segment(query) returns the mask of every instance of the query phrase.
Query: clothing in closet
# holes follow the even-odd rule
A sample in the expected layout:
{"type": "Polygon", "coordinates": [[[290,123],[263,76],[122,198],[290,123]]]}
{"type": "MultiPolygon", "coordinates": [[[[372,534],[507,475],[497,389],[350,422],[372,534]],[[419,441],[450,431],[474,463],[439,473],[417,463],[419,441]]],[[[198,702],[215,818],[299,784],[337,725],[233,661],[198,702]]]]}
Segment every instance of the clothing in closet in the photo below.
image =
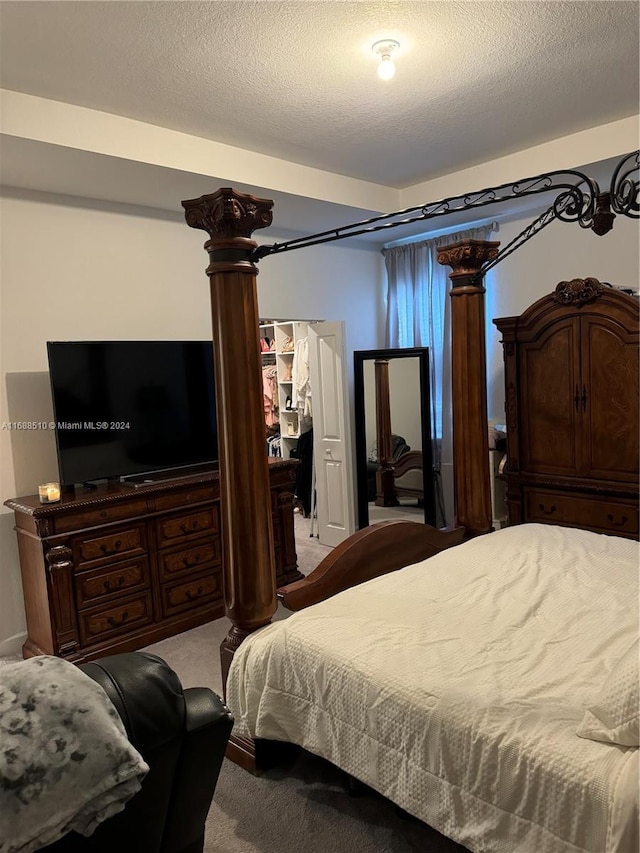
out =
{"type": "Polygon", "coordinates": [[[277,370],[275,365],[266,365],[262,367],[263,390],[263,397],[266,427],[271,427],[279,422],[278,401],[277,370]]]}

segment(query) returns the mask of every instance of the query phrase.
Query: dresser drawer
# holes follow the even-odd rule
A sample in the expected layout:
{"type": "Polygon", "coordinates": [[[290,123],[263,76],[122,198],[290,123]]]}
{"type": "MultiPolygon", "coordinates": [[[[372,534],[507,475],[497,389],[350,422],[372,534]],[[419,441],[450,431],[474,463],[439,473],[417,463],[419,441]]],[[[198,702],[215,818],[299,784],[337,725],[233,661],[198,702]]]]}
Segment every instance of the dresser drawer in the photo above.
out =
{"type": "Polygon", "coordinates": [[[116,569],[99,569],[81,573],[76,575],[75,579],[76,601],[79,608],[96,605],[104,601],[109,601],[116,596],[139,591],[150,587],[148,560],[144,557],[134,561],[120,564],[116,569]]]}
{"type": "Polygon", "coordinates": [[[55,530],[59,533],[71,531],[134,517],[143,516],[147,510],[146,502],[143,498],[123,503],[96,508],[88,509],[68,515],[61,515],[55,519],[55,530]]]}
{"type": "Polygon", "coordinates": [[[182,491],[156,496],[154,499],[154,507],[156,511],[168,510],[179,508],[183,509],[191,504],[202,503],[214,500],[217,490],[212,486],[203,486],[199,487],[193,487],[186,492],[182,491]]]}
{"type": "Polygon", "coordinates": [[[77,569],[88,564],[129,557],[145,554],[146,550],[146,539],[144,522],[121,527],[116,530],[111,529],[108,533],[93,534],[82,538],[76,538],[73,543],[74,561],[77,569]]]}
{"type": "Polygon", "coordinates": [[[548,491],[533,489],[525,491],[525,521],[555,523],[600,530],[615,535],[628,535],[637,534],[639,527],[639,514],[637,506],[606,498],[569,495],[548,491]]]}
{"type": "Polygon", "coordinates": [[[157,546],[161,547],[186,542],[190,539],[209,533],[217,533],[219,529],[218,507],[214,506],[191,513],[183,513],[156,520],[157,546]]]}
{"type": "Polygon", "coordinates": [[[197,578],[177,583],[163,585],[161,593],[163,616],[167,617],[222,598],[222,579],[220,571],[212,571],[197,578]]]}
{"type": "Polygon", "coordinates": [[[221,563],[221,547],[219,537],[214,537],[191,547],[169,552],[160,552],[159,557],[160,572],[162,581],[171,580],[178,575],[186,573],[200,572],[206,566],[213,568],[221,563]]]}
{"type": "Polygon", "coordinates": [[[118,600],[107,607],[79,612],[78,617],[80,634],[82,643],[87,645],[111,636],[121,636],[151,623],[153,619],[152,597],[149,591],[136,596],[118,600]]]}

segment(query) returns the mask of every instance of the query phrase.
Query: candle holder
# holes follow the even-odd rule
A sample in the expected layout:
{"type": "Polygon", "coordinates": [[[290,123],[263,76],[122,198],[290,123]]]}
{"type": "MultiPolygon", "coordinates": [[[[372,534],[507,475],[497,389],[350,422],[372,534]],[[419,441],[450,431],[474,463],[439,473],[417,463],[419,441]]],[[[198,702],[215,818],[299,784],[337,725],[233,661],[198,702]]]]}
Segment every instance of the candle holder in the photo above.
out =
{"type": "Polygon", "coordinates": [[[60,484],[56,482],[49,482],[38,486],[38,493],[40,502],[44,504],[58,502],[61,497],[61,493],[60,484]]]}

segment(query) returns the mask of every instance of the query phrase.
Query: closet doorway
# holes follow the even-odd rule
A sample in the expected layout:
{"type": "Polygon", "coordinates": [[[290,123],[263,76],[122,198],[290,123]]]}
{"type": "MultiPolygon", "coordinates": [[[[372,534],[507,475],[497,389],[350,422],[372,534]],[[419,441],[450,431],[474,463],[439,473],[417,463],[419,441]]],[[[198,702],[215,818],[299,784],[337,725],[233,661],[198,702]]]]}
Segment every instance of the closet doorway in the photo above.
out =
{"type": "Polygon", "coordinates": [[[276,456],[300,458],[302,467],[298,470],[303,476],[298,484],[304,492],[302,502],[306,516],[309,510],[313,516],[313,533],[323,545],[336,546],[355,531],[355,525],[349,401],[347,387],[344,323],[340,321],[294,320],[260,320],[260,348],[262,357],[268,452],[274,446],[276,456]],[[295,365],[298,361],[306,366],[306,370],[298,370],[295,365]],[[304,378],[302,398],[300,376],[304,378]]]}

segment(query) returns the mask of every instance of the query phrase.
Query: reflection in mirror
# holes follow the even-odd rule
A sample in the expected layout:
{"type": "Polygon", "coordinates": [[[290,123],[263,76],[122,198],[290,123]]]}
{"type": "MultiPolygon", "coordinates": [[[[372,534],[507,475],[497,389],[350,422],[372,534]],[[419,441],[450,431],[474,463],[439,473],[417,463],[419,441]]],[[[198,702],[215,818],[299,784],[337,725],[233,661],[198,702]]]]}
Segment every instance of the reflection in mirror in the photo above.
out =
{"type": "Polygon", "coordinates": [[[401,518],[436,524],[435,501],[433,483],[429,395],[429,352],[427,348],[409,348],[405,349],[354,351],[354,374],[358,511],[358,522],[360,529],[379,520],[401,518]]]}

